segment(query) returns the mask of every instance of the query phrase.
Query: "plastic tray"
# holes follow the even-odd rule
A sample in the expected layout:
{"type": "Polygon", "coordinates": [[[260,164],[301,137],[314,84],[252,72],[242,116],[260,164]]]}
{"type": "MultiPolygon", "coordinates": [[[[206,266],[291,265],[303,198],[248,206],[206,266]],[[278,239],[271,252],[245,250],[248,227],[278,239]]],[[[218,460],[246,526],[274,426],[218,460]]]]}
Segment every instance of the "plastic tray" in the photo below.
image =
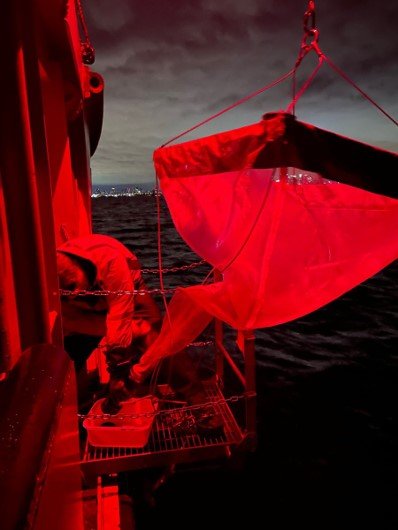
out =
{"type": "Polygon", "coordinates": [[[157,401],[151,396],[140,398],[133,398],[120,404],[122,409],[115,415],[103,415],[101,408],[104,398],[96,401],[83,422],[83,426],[87,429],[88,441],[92,446],[99,447],[119,447],[142,448],[147,444],[150,432],[155,415],[144,415],[154,413],[157,408],[157,401]],[[139,417],[125,417],[143,414],[139,417]]]}

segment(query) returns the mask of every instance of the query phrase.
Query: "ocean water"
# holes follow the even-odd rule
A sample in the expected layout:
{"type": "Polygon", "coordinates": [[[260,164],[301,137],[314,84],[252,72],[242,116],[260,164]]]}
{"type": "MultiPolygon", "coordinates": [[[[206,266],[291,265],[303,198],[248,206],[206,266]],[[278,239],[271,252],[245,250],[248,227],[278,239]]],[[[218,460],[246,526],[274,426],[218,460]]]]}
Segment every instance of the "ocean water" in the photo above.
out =
{"type": "MultiPolygon", "coordinates": [[[[232,462],[221,468],[203,464],[202,468],[175,474],[155,494],[156,504],[139,517],[140,528],[153,529],[166,526],[174,529],[211,528],[229,529],[257,528],[273,530],[298,527],[340,530],[344,528],[357,529],[364,527],[385,530],[398,528],[397,498],[398,492],[398,420],[397,408],[398,380],[398,319],[397,296],[398,264],[394,263],[382,272],[331,304],[295,322],[256,332],[258,427],[258,448],[252,453],[242,455],[242,466],[232,462]]],[[[114,236],[133,250],[145,268],[157,268],[156,203],[152,194],[133,194],[115,197],[99,194],[93,201],[94,231],[114,236]]],[[[193,263],[199,259],[185,244],[175,231],[163,202],[161,212],[163,266],[168,268],[193,263]]],[[[165,275],[165,287],[199,283],[210,270],[206,265],[190,271],[165,275]]],[[[158,278],[152,274],[146,274],[149,288],[159,288],[158,278]]]]}

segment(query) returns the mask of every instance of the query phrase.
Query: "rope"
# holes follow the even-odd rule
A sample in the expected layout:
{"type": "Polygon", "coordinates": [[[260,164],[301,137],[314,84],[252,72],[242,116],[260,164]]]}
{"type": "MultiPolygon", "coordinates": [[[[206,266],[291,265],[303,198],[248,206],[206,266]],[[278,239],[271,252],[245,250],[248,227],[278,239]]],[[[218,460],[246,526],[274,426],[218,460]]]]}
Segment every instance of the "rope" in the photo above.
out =
{"type": "Polygon", "coordinates": [[[299,53],[296,62],[293,75],[293,98],[291,103],[288,108],[287,112],[295,113],[295,104],[308,87],[312,81],[324,60],[347,82],[352,86],[367,100],[373,105],[393,123],[398,127],[398,121],[388,113],[367,94],[354,82],[321,51],[318,44],[319,36],[319,31],[316,27],[315,1],[309,0],[306,12],[304,13],[303,24],[304,35],[303,36],[299,53]],[[296,97],[295,93],[296,89],[296,72],[303,59],[311,49],[318,54],[320,61],[316,69],[303,87],[301,92],[296,97]],[[308,38],[312,38],[312,43],[307,43],[308,38]]]}
{"type": "Polygon", "coordinates": [[[293,101],[292,111],[293,117],[295,114],[295,103],[296,99],[297,81],[297,67],[295,67],[294,70],[292,81],[292,103],[293,101]]]}
{"type": "Polygon", "coordinates": [[[312,82],[324,61],[328,63],[330,67],[336,71],[344,80],[352,86],[368,101],[374,106],[395,125],[398,126],[398,121],[395,119],[386,111],[372,98],[367,94],[353,81],[336,65],[334,64],[332,60],[321,51],[317,43],[317,33],[316,38],[310,45],[301,48],[294,70],[293,77],[293,98],[286,110],[286,112],[295,114],[295,106],[297,102],[307,89],[312,82]],[[301,89],[298,94],[295,95],[296,87],[296,70],[307,53],[313,49],[317,54],[319,58],[318,64],[301,89]]]}
{"type": "MultiPolygon", "coordinates": [[[[164,286],[162,266],[161,228],[160,205],[160,187],[159,178],[156,172],[155,179],[156,177],[156,197],[157,219],[157,249],[158,253],[159,275],[159,281],[161,290],[164,292],[164,286]]],[[[155,388],[160,371],[163,360],[164,359],[160,359],[157,365],[153,371],[151,376],[150,387],[155,388]]],[[[173,343],[173,328],[170,315],[169,309],[165,295],[162,292],[162,299],[165,310],[165,315],[168,321],[170,329],[171,335],[171,340],[173,343]]],[[[170,382],[171,378],[171,364],[170,362],[168,382],[170,382]]]]}
{"type": "Polygon", "coordinates": [[[218,117],[227,112],[251,99],[264,92],[279,84],[293,75],[294,71],[294,68],[288,72],[280,77],[276,80],[271,83],[248,95],[244,97],[227,107],[221,110],[215,114],[207,118],[200,122],[183,132],[173,137],[163,144],[161,147],[164,147],[178,139],[193,131],[218,117]]]}
{"type": "Polygon", "coordinates": [[[389,114],[378,104],[368,95],[353,81],[337,66],[326,56],[323,56],[325,60],[329,65],[333,69],[347,82],[351,85],[367,100],[373,105],[382,113],[394,124],[398,127],[398,121],[396,120],[389,114]]]}
{"type": "Polygon", "coordinates": [[[266,189],[259,209],[250,228],[247,233],[245,238],[237,252],[227,264],[220,272],[223,273],[234,263],[241,253],[245,247],[249,240],[257,224],[261,214],[264,208],[269,194],[270,188],[271,183],[274,179],[276,171],[276,167],[273,170],[272,176],[266,189]]]}
{"type": "Polygon", "coordinates": [[[155,189],[157,218],[157,249],[158,257],[159,275],[159,279],[160,289],[162,293],[162,297],[165,310],[170,322],[170,320],[167,303],[166,299],[163,293],[165,292],[164,285],[163,273],[162,260],[162,242],[161,233],[160,202],[160,189],[158,176],[156,174],[156,185],[155,189]]]}
{"type": "Polygon", "coordinates": [[[291,113],[293,111],[294,113],[295,106],[301,97],[309,87],[322,65],[324,60],[324,56],[322,55],[320,56],[319,57],[319,61],[317,65],[313,71],[294,98],[288,106],[286,110],[287,113],[291,113]]]}

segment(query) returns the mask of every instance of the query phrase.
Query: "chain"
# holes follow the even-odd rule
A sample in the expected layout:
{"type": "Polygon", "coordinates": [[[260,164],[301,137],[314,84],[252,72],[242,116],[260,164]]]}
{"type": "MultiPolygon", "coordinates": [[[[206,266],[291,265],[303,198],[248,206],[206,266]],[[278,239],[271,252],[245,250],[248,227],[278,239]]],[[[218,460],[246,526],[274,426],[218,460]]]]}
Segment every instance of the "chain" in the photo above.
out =
{"type": "MultiPolygon", "coordinates": [[[[207,409],[209,410],[215,406],[230,403],[235,403],[244,399],[253,398],[257,396],[256,392],[250,391],[251,392],[246,392],[240,395],[234,395],[227,398],[221,398],[212,402],[186,406],[177,408],[143,413],[131,414],[118,414],[114,415],[110,414],[78,414],[79,419],[95,419],[108,420],[114,418],[121,420],[127,419],[131,420],[141,418],[150,418],[162,415],[169,415],[178,412],[178,413],[195,411],[207,409]]],[[[155,398],[155,402],[162,401],[162,399],[155,398]]]]}
{"type": "Polygon", "coordinates": [[[143,273],[152,274],[157,274],[161,272],[164,274],[167,273],[173,273],[181,271],[185,271],[190,270],[208,263],[207,262],[206,260],[201,260],[188,265],[179,266],[171,267],[173,268],[157,269],[141,269],[142,274],[143,273]]]}
{"type": "MultiPolygon", "coordinates": [[[[200,341],[194,342],[187,344],[187,347],[196,347],[200,348],[201,347],[214,346],[215,343],[213,339],[208,341],[200,341]]],[[[107,345],[97,345],[96,349],[104,352],[104,353],[109,351],[109,346],[107,345]]],[[[130,363],[130,361],[127,362],[130,363]]]]}
{"type": "Polygon", "coordinates": [[[315,20],[316,20],[315,9],[315,1],[311,0],[309,0],[307,8],[307,10],[304,14],[303,23],[303,28],[305,33],[309,35],[312,35],[316,27],[315,20]]]}
{"type": "Polygon", "coordinates": [[[204,347],[212,345],[212,346],[214,345],[214,341],[212,340],[208,340],[210,341],[201,341],[195,342],[188,344],[188,346],[197,347],[204,347]]]}
{"type": "Polygon", "coordinates": [[[299,54],[296,61],[295,68],[296,70],[300,64],[309,51],[313,49],[317,53],[319,57],[322,57],[323,55],[318,45],[319,37],[319,31],[316,27],[315,1],[309,0],[306,12],[304,13],[303,22],[303,26],[304,34],[301,42],[299,54]],[[308,41],[309,39],[313,39],[309,42],[308,41]]]}
{"type": "Polygon", "coordinates": [[[108,296],[113,295],[118,296],[131,295],[129,296],[135,295],[142,296],[146,294],[170,294],[175,292],[176,288],[162,289],[156,288],[158,289],[150,289],[146,290],[142,289],[138,290],[80,290],[71,290],[59,289],[59,293],[63,296],[103,296],[108,296]]]}
{"type": "MultiPolygon", "coordinates": [[[[156,289],[124,290],[70,290],[60,289],[59,291],[62,296],[106,296],[113,295],[117,296],[130,295],[139,295],[151,294],[158,295],[171,294],[175,292],[176,288],[163,289],[155,288],[156,289]]],[[[163,269],[141,269],[141,273],[156,274],[160,272],[165,273],[172,273],[190,270],[208,263],[204,259],[187,265],[179,266],[163,269]]]]}
{"type": "Polygon", "coordinates": [[[81,26],[84,33],[85,40],[81,42],[81,46],[82,58],[84,64],[92,65],[95,61],[95,50],[92,44],[90,39],[88,30],[82,5],[81,0],[75,0],[76,9],[78,14],[81,26]]]}

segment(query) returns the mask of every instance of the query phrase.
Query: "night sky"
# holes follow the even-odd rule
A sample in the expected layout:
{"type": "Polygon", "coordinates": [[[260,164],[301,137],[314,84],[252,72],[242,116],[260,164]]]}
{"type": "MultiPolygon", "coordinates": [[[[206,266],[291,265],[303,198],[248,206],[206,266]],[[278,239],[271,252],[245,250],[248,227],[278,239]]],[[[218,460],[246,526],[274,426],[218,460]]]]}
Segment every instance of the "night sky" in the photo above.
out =
{"type": "MultiPolygon", "coordinates": [[[[303,32],[302,21],[307,1],[301,0],[85,0],[84,6],[91,39],[96,51],[96,61],[92,68],[104,76],[106,85],[104,128],[98,149],[92,160],[93,183],[132,183],[154,182],[152,151],[166,140],[272,81],[293,68],[303,32]]],[[[322,51],[396,120],[398,115],[398,2],[394,0],[379,2],[372,0],[317,0],[316,5],[316,19],[322,51]]],[[[398,128],[365,100],[325,63],[311,86],[295,108],[298,119],[389,150],[398,151],[398,128]]],[[[189,139],[259,121],[263,113],[287,108],[291,98],[292,83],[288,80],[184,138],[189,139]]],[[[298,73],[298,83],[302,83],[316,65],[318,57],[312,52],[304,61],[298,73]]]]}

